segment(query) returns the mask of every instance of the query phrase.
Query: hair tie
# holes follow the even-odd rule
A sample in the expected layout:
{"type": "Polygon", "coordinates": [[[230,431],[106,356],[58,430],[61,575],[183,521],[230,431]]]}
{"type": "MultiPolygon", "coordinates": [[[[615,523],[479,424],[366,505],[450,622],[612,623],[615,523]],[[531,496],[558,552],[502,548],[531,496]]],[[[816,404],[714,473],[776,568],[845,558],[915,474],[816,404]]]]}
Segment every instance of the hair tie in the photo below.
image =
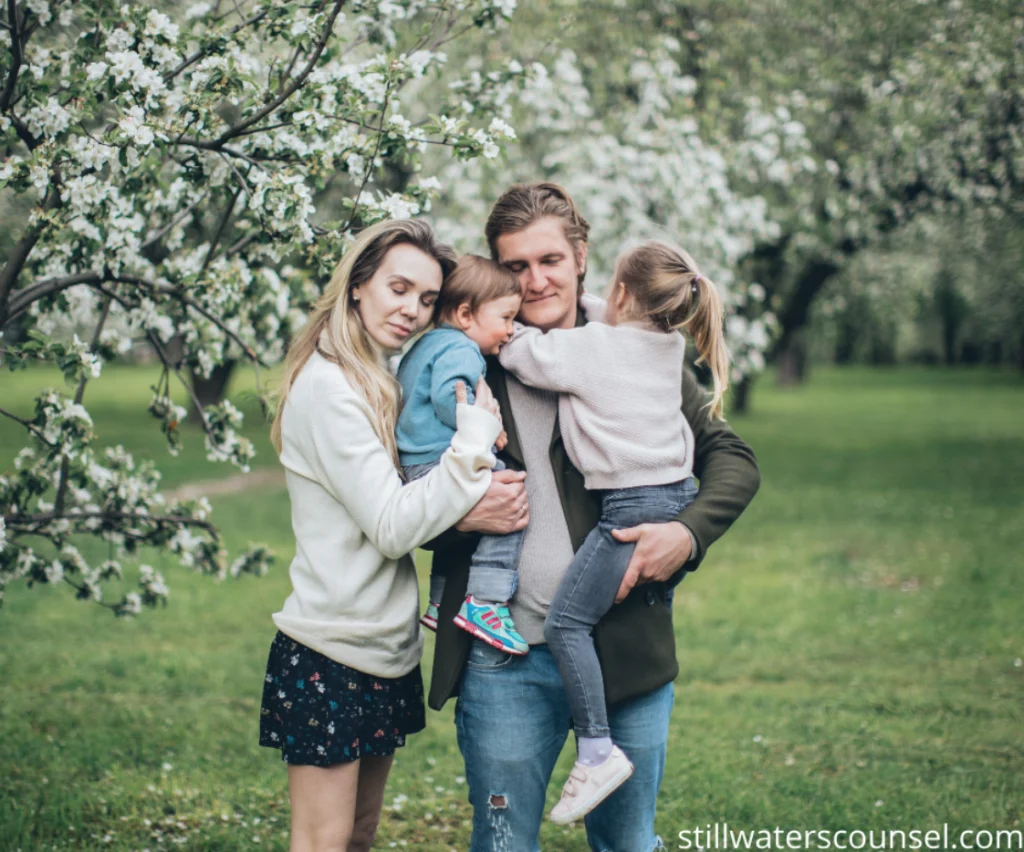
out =
{"type": "Polygon", "coordinates": [[[691,293],[694,298],[698,298],[698,284],[701,280],[701,276],[700,273],[694,273],[694,274],[691,280],[691,293]]]}

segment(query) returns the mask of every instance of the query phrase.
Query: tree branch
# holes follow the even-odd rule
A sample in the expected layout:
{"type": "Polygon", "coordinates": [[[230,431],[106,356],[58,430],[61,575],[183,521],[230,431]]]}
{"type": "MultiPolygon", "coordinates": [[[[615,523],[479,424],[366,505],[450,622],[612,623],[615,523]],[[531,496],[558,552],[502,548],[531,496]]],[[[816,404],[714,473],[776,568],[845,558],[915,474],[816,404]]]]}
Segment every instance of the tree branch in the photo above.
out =
{"type": "MultiPolygon", "coordinates": [[[[168,83],[184,70],[210,53],[207,49],[202,49],[197,51],[185,59],[176,68],[169,72],[164,78],[165,83],[168,83]]],[[[269,12],[269,7],[264,9],[248,19],[240,23],[227,33],[228,37],[233,36],[250,25],[257,23],[265,17],[269,12]]],[[[9,2],[14,2],[14,0],[9,0],[9,2]]]]}
{"type": "MultiPolygon", "coordinates": [[[[134,285],[150,292],[174,298],[203,316],[213,323],[241,348],[249,359],[260,366],[267,366],[253,349],[246,343],[218,317],[186,295],[178,288],[161,284],[133,276],[100,276],[94,273],[84,273],[62,279],[51,279],[25,291],[24,295],[17,301],[17,313],[22,312],[35,300],[78,284],[86,284],[93,287],[106,282],[134,285]]],[[[12,310],[9,319],[17,314],[12,310]]]]}
{"type": "Polygon", "coordinates": [[[312,72],[332,33],[334,24],[346,0],[336,0],[327,21],[307,63],[297,77],[292,80],[274,99],[251,116],[231,128],[220,136],[215,144],[221,146],[274,111],[280,106],[296,91],[301,87],[312,72]]]}
{"type": "Polygon", "coordinates": [[[342,233],[348,232],[355,220],[359,207],[359,200],[367,184],[374,167],[374,163],[378,154],[384,130],[385,115],[387,110],[390,94],[390,89],[386,87],[380,115],[380,125],[373,153],[370,158],[360,186],[354,196],[353,209],[342,233]]]}
{"type": "Polygon", "coordinates": [[[248,189],[244,183],[244,178],[243,183],[235,192],[230,201],[220,222],[219,226],[209,247],[201,269],[199,275],[200,278],[205,274],[212,260],[215,251],[226,229],[238,199],[244,188],[249,198],[248,189]]]}
{"type": "Polygon", "coordinates": [[[18,416],[0,407],[0,416],[4,416],[19,423],[31,432],[44,443],[54,449],[57,445],[46,439],[41,430],[29,421],[18,416]]]}
{"type": "MultiPolygon", "coordinates": [[[[95,272],[77,274],[63,278],[56,278],[46,279],[32,286],[16,292],[10,300],[8,312],[5,321],[9,321],[14,319],[29,307],[32,303],[49,295],[80,284],[95,284],[103,279],[95,272]]],[[[0,313],[3,309],[3,302],[0,300],[0,313]]]]}
{"type": "MultiPolygon", "coordinates": [[[[13,315],[8,306],[8,300],[27,259],[39,238],[43,229],[42,223],[35,223],[11,251],[6,264],[0,274],[0,327],[4,326],[13,315]]],[[[59,191],[51,188],[44,199],[42,207],[43,211],[51,209],[59,204],[59,191]]]]}
{"type": "MultiPolygon", "coordinates": [[[[55,511],[60,513],[63,509],[67,490],[68,477],[70,466],[70,460],[66,457],[62,460],[54,506],[55,511]]],[[[90,352],[95,352],[99,344],[103,328],[109,315],[112,300],[108,295],[104,300],[93,336],[90,345],[90,352]]],[[[88,381],[88,375],[82,375],[74,397],[74,404],[80,404],[84,396],[85,387],[88,381]]]]}
{"type": "Polygon", "coordinates": [[[21,33],[19,29],[19,14],[17,0],[8,0],[7,4],[10,32],[12,63],[4,89],[0,97],[0,111],[6,111],[10,106],[15,91],[18,75],[23,59],[23,46],[21,42],[21,33]]]}
{"type": "MultiPolygon", "coordinates": [[[[190,517],[192,516],[158,515],[101,510],[84,512],[52,512],[29,515],[20,514],[4,515],[5,524],[12,529],[29,526],[42,526],[56,520],[86,520],[95,518],[124,521],[138,521],[156,524],[182,524],[199,527],[211,533],[215,539],[219,539],[217,531],[211,522],[190,517]]],[[[31,534],[32,530],[25,529],[17,531],[31,534]]]]}
{"type": "Polygon", "coordinates": [[[177,225],[205,199],[208,193],[204,192],[201,196],[192,203],[163,227],[145,240],[140,247],[140,250],[144,250],[157,242],[161,239],[171,230],[177,225]]]}

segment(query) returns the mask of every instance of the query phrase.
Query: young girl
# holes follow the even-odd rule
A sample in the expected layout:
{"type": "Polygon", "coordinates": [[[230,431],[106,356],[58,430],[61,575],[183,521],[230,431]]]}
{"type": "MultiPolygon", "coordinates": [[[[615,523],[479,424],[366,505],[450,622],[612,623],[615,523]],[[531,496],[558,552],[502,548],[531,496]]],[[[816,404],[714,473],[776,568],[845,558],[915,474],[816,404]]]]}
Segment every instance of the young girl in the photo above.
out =
{"type": "MultiPolygon", "coordinates": [[[[523,300],[517,276],[488,259],[469,254],[459,259],[455,270],[446,280],[436,303],[437,327],[423,335],[402,359],[397,376],[403,390],[403,406],[395,429],[399,456],[408,482],[420,478],[436,467],[456,430],[454,385],[460,381],[472,389],[486,372],[484,355],[495,355],[513,334],[513,321],[523,300]]],[[[507,605],[516,587],[518,562],[524,533],[520,531],[503,535],[482,536],[472,559],[466,597],[454,623],[491,645],[512,654],[526,654],[529,646],[514,627],[507,605]]],[[[420,623],[435,631],[445,577],[435,569],[431,575],[428,608],[420,623]]],[[[504,469],[503,463],[496,461],[495,470],[504,469]]]]}
{"type": "Polygon", "coordinates": [[[611,740],[601,668],[590,632],[612,606],[635,546],[614,540],[611,530],[673,520],[694,498],[692,430],[680,411],[684,341],[678,330],[686,329],[713,375],[714,393],[708,416],[720,416],[728,378],[728,357],[723,338],[723,310],[717,291],[686,252],[659,242],[647,242],[619,257],[608,303],[586,296],[581,301],[589,319],[605,320],[576,328],[545,332],[523,327],[500,352],[500,363],[525,383],[559,393],[559,423],[566,450],[584,476],[587,489],[602,491],[602,518],[576,554],[554,597],[545,624],[545,636],[564,682],[578,742],[578,759],[550,816],[556,823],[569,823],[587,814],[631,775],[634,766],[611,740]]]}

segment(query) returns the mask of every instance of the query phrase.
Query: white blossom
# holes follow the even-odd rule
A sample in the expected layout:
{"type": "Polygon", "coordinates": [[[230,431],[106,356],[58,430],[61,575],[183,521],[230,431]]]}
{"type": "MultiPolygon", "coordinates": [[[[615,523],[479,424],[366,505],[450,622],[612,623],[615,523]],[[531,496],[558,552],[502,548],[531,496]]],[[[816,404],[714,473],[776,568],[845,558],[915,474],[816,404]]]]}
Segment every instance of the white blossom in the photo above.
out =
{"type": "Polygon", "coordinates": [[[152,131],[145,124],[145,112],[140,106],[133,106],[126,111],[118,123],[118,125],[137,146],[145,147],[153,143],[155,137],[152,131]]]}
{"type": "Polygon", "coordinates": [[[49,96],[45,104],[35,107],[26,111],[24,118],[31,132],[36,135],[56,136],[68,127],[72,120],[72,114],[62,106],[56,97],[49,96]]]}
{"type": "Polygon", "coordinates": [[[154,9],[150,11],[146,21],[145,34],[151,36],[159,36],[171,41],[177,40],[179,36],[179,29],[178,25],[174,24],[168,16],[154,9]]]}
{"type": "Polygon", "coordinates": [[[95,62],[90,64],[86,67],[87,77],[88,80],[93,81],[100,79],[106,74],[110,66],[105,62],[95,62]]]}

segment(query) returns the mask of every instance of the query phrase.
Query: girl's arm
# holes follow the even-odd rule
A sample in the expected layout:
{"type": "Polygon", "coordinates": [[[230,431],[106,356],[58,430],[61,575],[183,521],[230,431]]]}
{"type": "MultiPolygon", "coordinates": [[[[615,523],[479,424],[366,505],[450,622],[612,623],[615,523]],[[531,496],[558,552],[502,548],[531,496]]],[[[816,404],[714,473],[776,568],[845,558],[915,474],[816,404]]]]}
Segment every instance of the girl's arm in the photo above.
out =
{"type": "Polygon", "coordinates": [[[457,431],[437,468],[424,477],[404,486],[389,453],[375,433],[366,404],[352,392],[336,392],[317,399],[310,426],[315,452],[311,461],[318,469],[318,482],[346,508],[366,536],[383,555],[395,560],[454,525],[477,503],[489,487],[494,458],[490,450],[501,429],[497,418],[477,406],[459,405],[456,412],[457,431]]]}
{"type": "Polygon", "coordinates": [[[556,329],[545,333],[533,327],[520,327],[509,342],[502,347],[499,354],[500,363],[525,384],[557,392],[572,393],[584,386],[588,350],[592,350],[595,339],[594,332],[603,326],[597,325],[568,329],[556,329]]]}

